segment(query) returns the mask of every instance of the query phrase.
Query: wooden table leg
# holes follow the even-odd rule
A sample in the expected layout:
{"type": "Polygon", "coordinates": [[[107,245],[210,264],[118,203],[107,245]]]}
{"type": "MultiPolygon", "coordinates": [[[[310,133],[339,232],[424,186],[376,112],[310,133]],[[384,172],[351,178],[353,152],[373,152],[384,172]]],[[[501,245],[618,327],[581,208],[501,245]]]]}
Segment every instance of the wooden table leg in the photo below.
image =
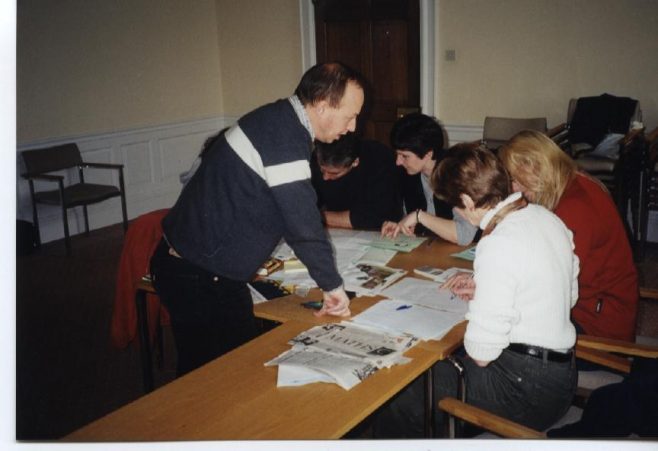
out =
{"type": "Polygon", "coordinates": [[[434,403],[433,380],[433,370],[431,366],[424,374],[425,392],[425,438],[434,438],[434,403]]]}

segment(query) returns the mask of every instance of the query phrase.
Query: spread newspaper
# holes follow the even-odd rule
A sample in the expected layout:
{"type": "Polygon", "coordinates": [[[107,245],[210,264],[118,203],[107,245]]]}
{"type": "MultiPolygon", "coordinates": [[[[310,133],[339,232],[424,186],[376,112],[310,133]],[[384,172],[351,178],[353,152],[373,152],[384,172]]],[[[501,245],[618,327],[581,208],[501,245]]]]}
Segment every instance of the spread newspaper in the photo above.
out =
{"type": "Polygon", "coordinates": [[[333,382],[348,390],[380,369],[397,364],[404,364],[411,360],[402,354],[418,341],[416,337],[406,334],[396,334],[373,328],[345,322],[316,326],[298,335],[288,342],[293,347],[265,364],[267,366],[278,365],[277,386],[295,386],[315,382],[333,382]]]}

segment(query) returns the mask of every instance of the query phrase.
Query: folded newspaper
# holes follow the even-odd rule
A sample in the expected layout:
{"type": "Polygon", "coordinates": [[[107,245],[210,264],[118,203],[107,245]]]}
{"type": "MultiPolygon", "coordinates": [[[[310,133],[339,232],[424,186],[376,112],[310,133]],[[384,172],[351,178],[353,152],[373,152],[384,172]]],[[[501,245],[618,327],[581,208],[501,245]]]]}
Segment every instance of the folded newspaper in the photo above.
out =
{"type": "Polygon", "coordinates": [[[419,338],[406,334],[395,334],[374,328],[354,324],[346,322],[316,326],[298,335],[288,342],[292,348],[266,363],[266,367],[278,365],[277,386],[294,386],[317,382],[335,382],[344,389],[349,390],[381,368],[385,368],[398,364],[405,364],[411,360],[402,354],[417,342],[419,338]]]}

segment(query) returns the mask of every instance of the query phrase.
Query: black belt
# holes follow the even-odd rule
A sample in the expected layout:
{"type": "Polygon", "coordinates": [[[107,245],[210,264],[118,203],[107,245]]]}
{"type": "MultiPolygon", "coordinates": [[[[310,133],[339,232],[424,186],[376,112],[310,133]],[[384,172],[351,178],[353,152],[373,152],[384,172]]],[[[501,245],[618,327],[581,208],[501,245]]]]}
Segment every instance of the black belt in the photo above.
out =
{"type": "Polygon", "coordinates": [[[513,352],[520,354],[529,355],[541,359],[561,363],[568,362],[572,359],[573,350],[563,353],[548,349],[536,346],[527,345],[519,343],[511,343],[507,349],[513,352]]]}

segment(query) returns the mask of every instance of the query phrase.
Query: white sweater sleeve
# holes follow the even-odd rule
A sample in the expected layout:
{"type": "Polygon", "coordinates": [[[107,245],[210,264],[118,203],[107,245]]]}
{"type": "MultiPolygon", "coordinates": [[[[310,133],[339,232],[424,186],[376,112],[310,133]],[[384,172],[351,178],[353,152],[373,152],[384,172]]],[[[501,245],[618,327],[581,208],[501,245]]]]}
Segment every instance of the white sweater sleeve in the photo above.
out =
{"type": "Polygon", "coordinates": [[[469,311],[466,317],[469,321],[464,340],[464,344],[468,354],[476,360],[489,361],[495,360],[510,343],[509,337],[512,326],[519,321],[519,313],[514,307],[519,272],[516,267],[521,260],[519,243],[504,237],[490,236],[481,240],[477,248],[474,266],[476,289],[474,299],[469,302],[469,311]]]}

